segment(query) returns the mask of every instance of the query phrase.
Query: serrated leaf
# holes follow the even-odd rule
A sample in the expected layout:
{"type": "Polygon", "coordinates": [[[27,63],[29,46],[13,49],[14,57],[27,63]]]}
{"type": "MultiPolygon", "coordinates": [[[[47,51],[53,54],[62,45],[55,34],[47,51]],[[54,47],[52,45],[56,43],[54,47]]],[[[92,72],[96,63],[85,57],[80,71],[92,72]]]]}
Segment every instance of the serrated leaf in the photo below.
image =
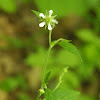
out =
{"type": "Polygon", "coordinates": [[[78,96],[80,93],[77,91],[70,90],[64,89],[58,89],[55,91],[49,90],[51,89],[46,89],[45,96],[46,100],[76,100],[78,96]]]}
{"type": "Polygon", "coordinates": [[[60,39],[52,41],[51,43],[51,47],[53,47],[58,43],[61,41],[67,42],[71,42],[71,40],[68,40],[61,38],[60,39]]]}
{"type": "Polygon", "coordinates": [[[77,56],[78,57],[82,60],[80,55],[76,47],[70,43],[63,41],[61,41],[57,43],[59,45],[69,52],[77,56]]]}
{"type": "Polygon", "coordinates": [[[44,79],[44,83],[48,83],[47,82],[51,73],[51,71],[50,71],[45,75],[44,79]]]}
{"type": "Polygon", "coordinates": [[[36,15],[38,15],[36,16],[40,18],[39,14],[41,13],[39,12],[34,10],[30,10],[36,15]]]}
{"type": "Polygon", "coordinates": [[[70,90],[64,89],[57,89],[54,93],[57,98],[56,100],[76,100],[78,95],[81,94],[77,91],[70,90]]]}
{"type": "Polygon", "coordinates": [[[47,88],[45,92],[45,96],[46,100],[57,100],[55,96],[54,92],[47,88]]]}

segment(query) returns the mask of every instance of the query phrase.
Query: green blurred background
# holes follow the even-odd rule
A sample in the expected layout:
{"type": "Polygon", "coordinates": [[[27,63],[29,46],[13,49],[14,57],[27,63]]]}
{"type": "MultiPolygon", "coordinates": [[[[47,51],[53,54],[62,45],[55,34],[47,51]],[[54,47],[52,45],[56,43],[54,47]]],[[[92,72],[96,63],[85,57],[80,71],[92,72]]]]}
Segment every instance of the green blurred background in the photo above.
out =
{"type": "Polygon", "coordinates": [[[46,10],[53,10],[55,15],[57,15],[57,19],[59,23],[54,29],[52,35],[52,41],[59,38],[63,38],[67,39],[72,40],[72,44],[74,44],[78,49],[82,58],[82,62],[75,56],[64,50],[58,46],[53,49],[49,59],[47,71],[50,70],[52,71],[48,86],[49,88],[53,89],[58,81],[59,76],[62,72],[64,67],[69,66],[69,69],[63,79],[63,83],[61,84],[61,88],[71,89],[75,90],[80,91],[80,97],[76,100],[99,100],[100,94],[100,0],[0,0],[0,100],[36,100],[37,92],[40,87],[41,83],[43,70],[47,52],[48,46],[48,31],[43,28],[39,28],[38,23],[39,25],[39,20],[35,14],[33,14],[31,10],[34,10],[45,13],[46,10]]]}

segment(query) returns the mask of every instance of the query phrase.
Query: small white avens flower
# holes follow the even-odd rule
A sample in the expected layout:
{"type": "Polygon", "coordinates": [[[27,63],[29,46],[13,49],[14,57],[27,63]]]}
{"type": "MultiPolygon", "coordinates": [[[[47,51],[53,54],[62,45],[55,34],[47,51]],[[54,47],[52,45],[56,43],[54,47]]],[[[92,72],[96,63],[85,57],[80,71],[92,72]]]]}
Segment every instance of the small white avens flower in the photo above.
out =
{"type": "Polygon", "coordinates": [[[45,15],[42,13],[40,13],[39,16],[43,18],[45,18],[45,15]]]}
{"type": "Polygon", "coordinates": [[[53,10],[49,10],[49,12],[46,12],[45,16],[43,13],[40,13],[39,16],[41,17],[41,21],[42,21],[39,25],[39,27],[45,27],[43,26],[48,27],[48,30],[52,30],[55,26],[55,24],[58,24],[58,21],[55,19],[53,19],[57,16],[52,16],[53,12],[53,10]]]}
{"type": "Polygon", "coordinates": [[[53,13],[53,10],[50,10],[49,12],[49,16],[50,18],[53,13]]]}
{"type": "Polygon", "coordinates": [[[43,22],[39,24],[39,27],[44,27],[45,23],[46,22],[43,22]]]}
{"type": "Polygon", "coordinates": [[[52,30],[52,28],[49,22],[48,26],[48,30],[52,30]]]}
{"type": "Polygon", "coordinates": [[[58,21],[55,19],[53,19],[52,22],[55,22],[53,23],[58,24],[58,21]]]}

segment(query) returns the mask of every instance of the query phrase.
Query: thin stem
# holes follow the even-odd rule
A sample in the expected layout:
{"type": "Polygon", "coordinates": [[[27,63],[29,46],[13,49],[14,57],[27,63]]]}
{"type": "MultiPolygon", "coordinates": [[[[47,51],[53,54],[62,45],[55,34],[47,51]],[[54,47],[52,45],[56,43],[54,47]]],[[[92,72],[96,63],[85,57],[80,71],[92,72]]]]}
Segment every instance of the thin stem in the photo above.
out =
{"type": "Polygon", "coordinates": [[[57,85],[54,90],[54,91],[61,85],[63,76],[64,76],[65,72],[63,72],[60,77],[59,80],[59,81],[57,85]]]}
{"type": "MultiPolygon", "coordinates": [[[[50,54],[51,48],[52,47],[49,47],[46,60],[44,67],[44,71],[42,80],[41,88],[45,88],[43,87],[42,87],[44,84],[44,79],[46,71],[48,60],[50,54]]],[[[39,100],[39,96],[40,98],[39,94],[41,93],[38,93],[37,100],[39,100]]]]}
{"type": "Polygon", "coordinates": [[[44,68],[43,78],[42,81],[42,86],[44,83],[44,79],[46,71],[48,60],[50,54],[51,48],[49,47],[46,60],[44,68]]]}
{"type": "Polygon", "coordinates": [[[52,30],[50,30],[49,33],[49,47],[51,43],[51,38],[52,30]]]}
{"type": "Polygon", "coordinates": [[[67,72],[68,67],[69,66],[65,67],[62,73],[59,78],[59,81],[56,87],[55,87],[54,91],[59,88],[60,84],[61,85],[64,74],[67,72]]]}
{"type": "MultiPolygon", "coordinates": [[[[49,31],[49,47],[46,60],[44,67],[43,79],[42,80],[41,88],[45,88],[43,87],[44,83],[44,79],[46,71],[48,61],[51,49],[52,49],[51,44],[51,37],[52,31],[53,30],[49,31]]],[[[39,100],[39,95],[38,93],[37,100],[39,100]]]]}
{"type": "Polygon", "coordinates": [[[51,48],[50,44],[51,46],[51,38],[52,30],[50,30],[49,33],[49,47],[47,56],[46,61],[44,68],[44,72],[42,82],[42,86],[44,84],[44,80],[46,69],[48,61],[49,56],[50,54],[51,48]]]}

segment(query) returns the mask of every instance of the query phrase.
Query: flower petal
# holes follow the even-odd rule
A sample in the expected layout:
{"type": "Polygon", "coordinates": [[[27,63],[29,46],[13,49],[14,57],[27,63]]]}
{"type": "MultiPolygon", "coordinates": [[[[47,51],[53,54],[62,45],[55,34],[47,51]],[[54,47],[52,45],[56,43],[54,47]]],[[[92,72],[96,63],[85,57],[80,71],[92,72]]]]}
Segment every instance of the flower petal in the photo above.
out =
{"type": "Polygon", "coordinates": [[[53,19],[52,22],[56,24],[58,24],[58,21],[55,19],[53,19]]]}
{"type": "Polygon", "coordinates": [[[48,30],[52,30],[51,24],[49,22],[48,26],[48,30]]]}
{"type": "Polygon", "coordinates": [[[53,13],[53,10],[50,10],[49,13],[50,18],[53,13]]]}
{"type": "Polygon", "coordinates": [[[40,13],[39,16],[43,18],[45,18],[45,15],[42,13],[40,13]]]}
{"type": "Polygon", "coordinates": [[[43,22],[39,24],[39,27],[44,27],[45,23],[46,22],[43,22]]]}

